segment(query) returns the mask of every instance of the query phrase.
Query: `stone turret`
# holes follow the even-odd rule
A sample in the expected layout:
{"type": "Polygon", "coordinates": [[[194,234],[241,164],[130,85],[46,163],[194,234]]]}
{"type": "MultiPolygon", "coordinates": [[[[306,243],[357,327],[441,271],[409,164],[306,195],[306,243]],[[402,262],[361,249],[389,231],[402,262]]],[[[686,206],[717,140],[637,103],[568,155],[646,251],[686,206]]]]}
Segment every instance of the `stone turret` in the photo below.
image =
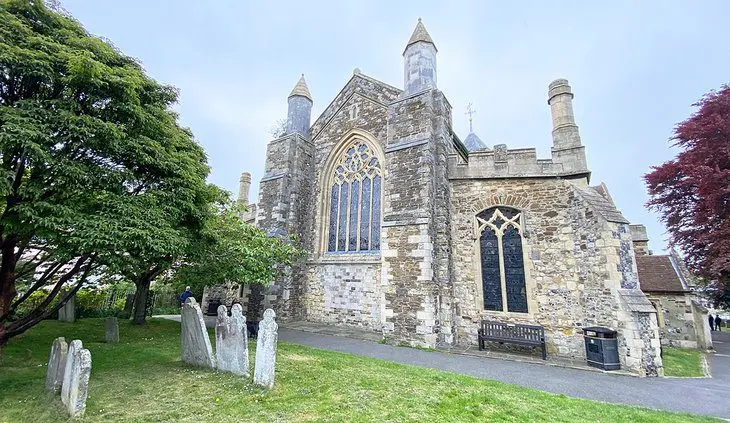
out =
{"type": "Polygon", "coordinates": [[[292,91],[288,98],[288,113],[285,131],[286,135],[298,133],[308,138],[311,118],[311,110],[313,103],[311,95],[309,91],[303,73],[298,82],[292,91]]]}
{"type": "Polygon", "coordinates": [[[426,30],[420,18],[419,19],[415,29],[407,44],[403,54],[404,58],[404,95],[410,95],[428,89],[434,89],[437,87],[436,82],[436,56],[437,50],[435,44],[426,30]]]}
{"type": "Polygon", "coordinates": [[[561,149],[580,146],[581,142],[578,127],[575,122],[572,104],[573,95],[569,84],[566,79],[558,79],[549,84],[548,100],[551,110],[553,129],[553,148],[557,149],[561,149]]]}
{"type": "Polygon", "coordinates": [[[248,172],[243,172],[240,178],[239,185],[239,189],[238,202],[248,206],[249,198],[249,194],[251,183],[251,174],[248,172]]]}
{"type": "Polygon", "coordinates": [[[548,103],[551,109],[552,123],[553,128],[552,133],[553,142],[552,151],[553,161],[561,164],[563,171],[569,173],[584,173],[589,176],[584,150],[574,116],[572,103],[573,95],[567,79],[558,79],[549,84],[548,95],[548,103]]]}

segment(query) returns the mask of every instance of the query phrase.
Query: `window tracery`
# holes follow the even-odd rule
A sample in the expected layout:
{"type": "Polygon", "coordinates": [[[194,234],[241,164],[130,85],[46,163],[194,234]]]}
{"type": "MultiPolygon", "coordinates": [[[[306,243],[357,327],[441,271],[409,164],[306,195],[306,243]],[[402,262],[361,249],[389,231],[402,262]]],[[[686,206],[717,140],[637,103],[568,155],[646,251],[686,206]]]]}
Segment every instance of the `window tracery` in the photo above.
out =
{"type": "Polygon", "coordinates": [[[359,139],[349,146],[335,164],[330,180],[330,195],[329,228],[327,247],[327,252],[376,251],[380,249],[380,219],[382,174],[380,161],[367,144],[359,139]]]}

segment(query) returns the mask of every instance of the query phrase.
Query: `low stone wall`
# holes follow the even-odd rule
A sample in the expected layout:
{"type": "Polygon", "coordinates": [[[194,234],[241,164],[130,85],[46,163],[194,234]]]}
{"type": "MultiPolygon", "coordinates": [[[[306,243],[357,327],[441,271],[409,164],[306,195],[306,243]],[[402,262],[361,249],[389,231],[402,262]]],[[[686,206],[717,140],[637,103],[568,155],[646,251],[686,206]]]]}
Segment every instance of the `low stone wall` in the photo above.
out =
{"type": "Polygon", "coordinates": [[[691,299],[690,295],[679,293],[647,293],[648,297],[657,310],[658,314],[660,339],[663,346],[686,348],[699,348],[697,330],[693,313],[691,299]]]}

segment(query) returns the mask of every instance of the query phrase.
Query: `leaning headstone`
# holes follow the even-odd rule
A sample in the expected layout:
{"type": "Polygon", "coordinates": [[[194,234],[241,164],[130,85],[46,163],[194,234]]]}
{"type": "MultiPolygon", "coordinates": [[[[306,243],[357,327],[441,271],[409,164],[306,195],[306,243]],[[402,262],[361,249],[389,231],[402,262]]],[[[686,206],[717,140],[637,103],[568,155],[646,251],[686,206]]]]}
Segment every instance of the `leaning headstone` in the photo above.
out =
{"type": "Polygon", "coordinates": [[[235,374],[248,377],[249,375],[249,364],[248,341],[246,318],[243,314],[243,310],[241,305],[237,303],[232,306],[232,315],[231,317],[232,325],[235,329],[240,339],[235,345],[234,352],[238,366],[238,370],[233,370],[235,374]]]}
{"type": "Polygon", "coordinates": [[[70,379],[70,385],[68,389],[68,401],[66,404],[70,417],[75,417],[84,413],[86,406],[86,402],[88,394],[88,386],[91,369],[91,355],[89,349],[81,349],[76,352],[70,379]]]}
{"type": "Polygon", "coordinates": [[[245,318],[242,314],[242,309],[239,303],[232,306],[232,316],[228,317],[226,305],[220,305],[217,310],[218,313],[217,317],[215,330],[216,336],[216,358],[218,370],[229,371],[240,376],[249,376],[249,363],[247,345],[247,338],[245,318]]]}
{"type": "Polygon", "coordinates": [[[78,352],[83,349],[83,343],[79,340],[73,340],[69,345],[67,353],[67,358],[64,370],[63,382],[61,392],[61,400],[64,405],[68,405],[69,399],[69,391],[71,384],[72,373],[75,363],[78,358],[78,352]]]}
{"type": "Polygon", "coordinates": [[[107,317],[105,323],[105,338],[107,343],[119,343],[119,325],[117,317],[107,317]]]}
{"type": "Polygon", "coordinates": [[[68,300],[59,310],[59,315],[58,320],[64,322],[69,322],[71,323],[75,321],[75,295],[68,299],[68,300]]]}
{"type": "Polygon", "coordinates": [[[60,392],[62,385],[65,371],[64,371],[67,359],[68,345],[63,337],[60,337],[55,339],[52,345],[51,352],[48,364],[45,387],[47,391],[60,392]]]}
{"type": "Polygon", "coordinates": [[[275,312],[271,309],[267,309],[264,313],[263,319],[259,324],[258,336],[256,348],[256,352],[254,378],[254,383],[260,385],[269,389],[273,388],[276,358],[277,338],[278,325],[275,321],[275,312]]]}
{"type": "Polygon", "coordinates": [[[195,298],[191,297],[186,300],[181,312],[181,331],[182,353],[182,360],[187,363],[194,365],[211,368],[215,368],[212,348],[201,310],[195,298]]]}

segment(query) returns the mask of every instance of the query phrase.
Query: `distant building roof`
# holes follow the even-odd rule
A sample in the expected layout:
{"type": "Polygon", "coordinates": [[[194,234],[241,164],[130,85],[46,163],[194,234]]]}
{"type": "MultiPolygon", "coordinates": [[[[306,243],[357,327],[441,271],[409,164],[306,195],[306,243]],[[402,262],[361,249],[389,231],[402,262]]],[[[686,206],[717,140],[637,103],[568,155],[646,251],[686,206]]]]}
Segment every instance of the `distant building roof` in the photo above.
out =
{"type": "Polygon", "coordinates": [[[488,149],[484,143],[477,135],[472,132],[471,131],[464,141],[465,146],[469,152],[473,152],[479,150],[488,149]]]}
{"type": "Polygon", "coordinates": [[[639,281],[642,292],[687,292],[688,290],[680,275],[676,264],[669,255],[637,255],[636,259],[639,281]]]}

